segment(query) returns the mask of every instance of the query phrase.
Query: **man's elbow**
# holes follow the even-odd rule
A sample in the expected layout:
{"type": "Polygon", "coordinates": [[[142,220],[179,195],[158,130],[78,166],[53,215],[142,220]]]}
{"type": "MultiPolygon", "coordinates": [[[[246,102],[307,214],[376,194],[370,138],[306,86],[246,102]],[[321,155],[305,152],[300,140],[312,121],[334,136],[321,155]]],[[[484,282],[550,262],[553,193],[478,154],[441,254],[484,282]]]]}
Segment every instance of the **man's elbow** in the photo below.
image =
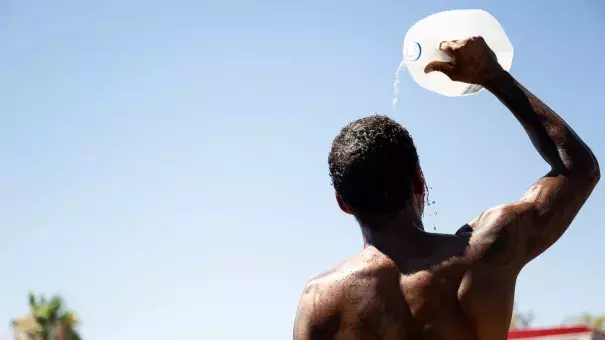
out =
{"type": "Polygon", "coordinates": [[[590,158],[581,162],[577,163],[577,166],[570,167],[568,172],[568,176],[575,179],[574,182],[580,183],[584,183],[592,187],[593,187],[597,184],[601,177],[600,168],[599,164],[596,158],[592,152],[590,152],[590,158]]]}
{"type": "Polygon", "coordinates": [[[596,185],[600,179],[601,176],[599,163],[594,154],[592,154],[592,160],[593,160],[591,169],[590,174],[590,179],[594,186],[595,185],[596,185]]]}
{"type": "Polygon", "coordinates": [[[592,189],[596,186],[599,181],[601,176],[600,169],[598,163],[595,163],[592,167],[588,169],[582,174],[581,179],[577,184],[584,183],[583,187],[589,188],[592,192],[592,189]]]}

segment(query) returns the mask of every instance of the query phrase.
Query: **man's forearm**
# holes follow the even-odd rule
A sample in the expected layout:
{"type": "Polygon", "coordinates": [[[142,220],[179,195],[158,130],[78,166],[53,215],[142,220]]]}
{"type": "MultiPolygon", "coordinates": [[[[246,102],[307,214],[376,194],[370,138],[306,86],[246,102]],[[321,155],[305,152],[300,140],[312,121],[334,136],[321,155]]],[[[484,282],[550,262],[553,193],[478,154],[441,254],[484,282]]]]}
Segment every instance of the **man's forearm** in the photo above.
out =
{"type": "Polygon", "coordinates": [[[493,94],[513,113],[525,129],[535,147],[542,156],[551,166],[553,171],[559,174],[575,176],[599,177],[599,167],[595,157],[589,148],[561,118],[545,104],[519,83],[507,72],[503,71],[500,75],[491,79],[485,86],[493,94]]]}

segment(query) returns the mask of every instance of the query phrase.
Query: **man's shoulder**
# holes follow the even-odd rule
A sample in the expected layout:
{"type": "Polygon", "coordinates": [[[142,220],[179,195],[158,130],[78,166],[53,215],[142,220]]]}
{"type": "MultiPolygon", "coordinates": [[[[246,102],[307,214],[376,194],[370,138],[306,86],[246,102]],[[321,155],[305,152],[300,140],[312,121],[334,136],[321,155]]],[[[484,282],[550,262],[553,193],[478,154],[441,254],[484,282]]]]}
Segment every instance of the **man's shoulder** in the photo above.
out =
{"type": "Polygon", "coordinates": [[[313,278],[306,284],[299,302],[296,316],[294,332],[294,339],[328,338],[338,331],[343,299],[342,288],[342,282],[347,275],[345,270],[346,266],[346,262],[336,267],[313,278]]]}
{"type": "Polygon", "coordinates": [[[333,301],[337,301],[339,297],[341,297],[342,290],[348,281],[357,276],[363,275],[367,272],[367,268],[359,259],[359,255],[356,255],[339,264],[331,269],[320,274],[312,279],[307,283],[303,292],[303,297],[311,295],[315,296],[315,300],[320,295],[329,295],[333,301]]]}
{"type": "Polygon", "coordinates": [[[396,266],[392,260],[374,248],[369,247],[358,253],[329,270],[321,274],[309,281],[308,285],[314,285],[322,289],[327,289],[334,287],[341,286],[348,281],[354,279],[369,279],[379,277],[386,273],[391,273],[396,266]]]}
{"type": "MultiPolygon", "coordinates": [[[[341,316],[347,307],[357,295],[368,293],[377,286],[384,273],[393,273],[393,270],[384,270],[392,265],[384,257],[367,250],[365,250],[309,281],[304,288],[298,307],[295,325],[295,334],[307,334],[311,332],[315,334],[328,334],[338,331],[341,316]]],[[[305,339],[300,336],[295,338],[305,339]]]]}
{"type": "Polygon", "coordinates": [[[378,281],[388,275],[392,275],[397,273],[396,266],[390,259],[378,252],[366,249],[327,271],[310,280],[305,287],[302,298],[306,298],[319,302],[320,299],[323,305],[329,305],[333,306],[340,303],[346,298],[346,294],[352,283],[355,284],[366,282],[367,284],[378,281]]]}
{"type": "Polygon", "coordinates": [[[512,272],[516,278],[516,273],[522,268],[520,259],[524,257],[524,248],[528,241],[528,233],[532,230],[531,225],[536,212],[533,205],[525,202],[515,202],[489,208],[462,228],[459,234],[469,236],[469,243],[466,255],[467,259],[474,263],[476,267],[491,273],[498,272],[508,275],[512,272]]]}

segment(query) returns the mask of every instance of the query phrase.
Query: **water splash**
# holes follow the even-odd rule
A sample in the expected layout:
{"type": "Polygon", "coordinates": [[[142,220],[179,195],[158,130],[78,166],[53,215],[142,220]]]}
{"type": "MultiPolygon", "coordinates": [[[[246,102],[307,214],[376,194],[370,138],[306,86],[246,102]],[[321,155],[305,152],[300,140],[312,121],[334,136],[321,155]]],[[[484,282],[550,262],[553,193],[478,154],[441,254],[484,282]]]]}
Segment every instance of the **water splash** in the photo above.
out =
{"type": "Polygon", "coordinates": [[[404,60],[402,60],[397,69],[394,79],[393,92],[394,92],[393,99],[393,109],[395,109],[398,101],[399,94],[400,74],[403,69],[405,69],[405,64],[404,60]]]}
{"type": "MultiPolygon", "coordinates": [[[[435,204],[436,204],[435,200],[431,200],[430,196],[430,192],[433,188],[428,186],[425,181],[425,210],[431,211],[430,210],[435,210],[435,204]]],[[[431,222],[433,228],[433,232],[437,230],[435,220],[438,214],[437,210],[432,212],[427,213],[429,214],[422,216],[427,218],[425,219],[431,222]]]]}

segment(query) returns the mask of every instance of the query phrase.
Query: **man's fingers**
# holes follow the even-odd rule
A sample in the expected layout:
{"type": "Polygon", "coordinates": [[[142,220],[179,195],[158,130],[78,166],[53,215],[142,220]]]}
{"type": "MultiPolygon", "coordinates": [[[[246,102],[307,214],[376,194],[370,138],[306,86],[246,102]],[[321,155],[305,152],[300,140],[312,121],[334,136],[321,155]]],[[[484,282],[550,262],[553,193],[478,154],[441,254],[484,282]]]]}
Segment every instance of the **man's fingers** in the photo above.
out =
{"type": "Polygon", "coordinates": [[[459,44],[457,39],[453,41],[444,41],[440,43],[439,48],[439,49],[447,54],[450,58],[454,58],[454,54],[453,49],[458,47],[459,44]]]}
{"type": "MultiPolygon", "coordinates": [[[[436,71],[441,72],[451,78],[454,68],[453,64],[450,62],[433,61],[426,66],[424,70],[425,73],[428,73],[436,71]]],[[[453,40],[451,41],[444,41],[439,44],[439,49],[447,54],[450,58],[455,59],[454,52],[455,50],[465,45],[467,40],[453,40]]]]}
{"type": "Polygon", "coordinates": [[[444,41],[440,43],[439,48],[441,50],[448,54],[449,56],[453,58],[453,51],[460,48],[464,46],[471,39],[467,39],[465,40],[460,40],[444,41]]]}
{"type": "Polygon", "coordinates": [[[451,75],[454,69],[454,66],[450,63],[448,62],[434,61],[430,63],[425,67],[424,72],[428,74],[428,73],[436,71],[444,73],[446,75],[451,78],[451,75]]]}
{"type": "Polygon", "coordinates": [[[444,51],[447,49],[449,49],[457,47],[459,41],[458,40],[454,40],[452,41],[442,41],[439,46],[439,49],[443,51],[444,51]]]}
{"type": "Polygon", "coordinates": [[[440,49],[448,55],[449,57],[453,59],[454,57],[454,50],[450,47],[446,45],[446,47],[442,47],[440,44],[440,49]]]}

